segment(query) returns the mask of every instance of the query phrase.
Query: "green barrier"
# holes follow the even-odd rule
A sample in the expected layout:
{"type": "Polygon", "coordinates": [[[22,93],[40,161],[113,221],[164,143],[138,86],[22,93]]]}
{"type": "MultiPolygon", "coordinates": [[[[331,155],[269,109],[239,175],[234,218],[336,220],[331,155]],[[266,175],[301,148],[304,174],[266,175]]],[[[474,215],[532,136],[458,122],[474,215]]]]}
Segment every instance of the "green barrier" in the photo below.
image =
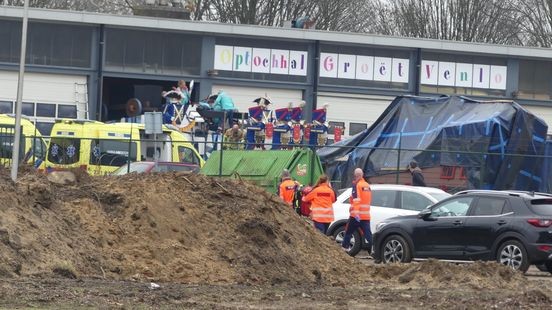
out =
{"type": "Polygon", "coordinates": [[[221,162],[221,151],[213,152],[199,173],[209,176],[234,177],[249,181],[259,186],[264,188],[269,192],[276,193],[281,173],[285,169],[289,170],[293,178],[303,185],[314,184],[319,176],[324,172],[318,156],[309,149],[296,149],[292,150],[269,150],[263,151],[241,150],[223,150],[221,162]],[[222,161],[222,168],[220,164],[222,161]]]}

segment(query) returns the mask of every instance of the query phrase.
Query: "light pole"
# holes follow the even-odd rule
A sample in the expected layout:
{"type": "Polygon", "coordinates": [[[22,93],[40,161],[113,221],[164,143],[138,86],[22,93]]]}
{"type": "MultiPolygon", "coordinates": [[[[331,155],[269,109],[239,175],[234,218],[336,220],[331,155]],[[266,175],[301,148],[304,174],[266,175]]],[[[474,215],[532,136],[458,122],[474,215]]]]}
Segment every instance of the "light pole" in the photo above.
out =
{"type": "Polygon", "coordinates": [[[19,157],[21,134],[21,124],[22,102],[24,75],[26,51],[27,30],[28,22],[28,12],[29,0],[24,0],[24,5],[22,29],[21,47],[20,60],[20,64],[18,82],[17,98],[15,114],[15,127],[14,140],[12,146],[12,156],[11,177],[14,182],[16,181],[17,177],[19,161],[19,157]]]}

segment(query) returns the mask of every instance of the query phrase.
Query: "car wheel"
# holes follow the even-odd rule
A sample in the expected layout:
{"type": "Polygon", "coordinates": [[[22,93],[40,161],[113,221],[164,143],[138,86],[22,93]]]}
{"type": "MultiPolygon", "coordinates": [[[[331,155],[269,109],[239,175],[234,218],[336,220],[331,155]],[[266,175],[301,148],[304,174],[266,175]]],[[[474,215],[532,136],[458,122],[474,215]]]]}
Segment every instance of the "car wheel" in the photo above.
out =
{"type": "Polygon", "coordinates": [[[529,266],[528,256],[524,246],[520,242],[516,240],[510,240],[503,243],[499,248],[497,255],[497,261],[502,264],[507,266],[515,270],[518,270],[522,272],[526,272],[528,270],[529,266]]]}
{"type": "Polygon", "coordinates": [[[398,235],[393,235],[386,238],[382,246],[381,254],[381,258],[383,263],[409,263],[412,259],[412,255],[408,244],[404,238],[398,235]]]}
{"type": "MultiPolygon", "coordinates": [[[[353,234],[350,240],[351,249],[347,252],[350,256],[354,256],[358,254],[360,252],[361,248],[361,243],[363,242],[356,242],[361,240],[361,236],[358,230],[353,233],[353,234]]],[[[345,235],[345,225],[342,225],[335,230],[333,234],[334,240],[341,246],[343,239],[345,235]]]]}

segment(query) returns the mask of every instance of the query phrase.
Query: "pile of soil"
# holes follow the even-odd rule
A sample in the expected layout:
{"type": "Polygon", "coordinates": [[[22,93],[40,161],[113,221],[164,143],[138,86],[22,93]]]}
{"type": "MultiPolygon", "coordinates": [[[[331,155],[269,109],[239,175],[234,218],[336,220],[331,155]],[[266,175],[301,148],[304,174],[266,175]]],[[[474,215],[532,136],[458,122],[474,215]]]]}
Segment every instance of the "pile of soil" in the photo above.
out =
{"type": "Polygon", "coordinates": [[[322,235],[297,215],[277,197],[248,183],[235,180],[174,173],[91,178],[85,175],[77,175],[73,183],[62,185],[50,182],[42,175],[27,173],[14,184],[5,170],[0,170],[0,276],[6,277],[51,275],[55,274],[66,277],[97,277],[106,279],[211,284],[295,284],[338,285],[376,283],[390,280],[397,284],[429,286],[447,285],[456,282],[478,287],[500,287],[504,285],[523,285],[524,280],[522,276],[496,264],[482,263],[464,266],[457,266],[430,261],[420,264],[369,267],[348,256],[328,237],[322,235]]]}

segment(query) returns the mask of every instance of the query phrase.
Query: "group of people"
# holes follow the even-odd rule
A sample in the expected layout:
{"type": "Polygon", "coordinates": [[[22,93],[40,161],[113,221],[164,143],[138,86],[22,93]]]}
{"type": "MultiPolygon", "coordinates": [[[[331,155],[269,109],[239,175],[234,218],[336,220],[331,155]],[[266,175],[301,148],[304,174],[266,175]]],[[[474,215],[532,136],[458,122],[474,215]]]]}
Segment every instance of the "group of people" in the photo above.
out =
{"type": "MultiPolygon", "coordinates": [[[[370,209],[372,197],[370,185],[364,177],[364,171],[360,168],[356,168],[353,173],[352,192],[349,211],[349,218],[347,223],[344,237],[341,245],[343,249],[348,252],[352,249],[350,242],[353,234],[357,229],[361,229],[368,244],[368,249],[371,249],[372,241],[372,236],[370,228],[370,219],[371,221],[370,209]]],[[[316,184],[310,192],[302,197],[302,201],[310,204],[310,216],[316,229],[326,235],[329,225],[334,221],[333,204],[336,200],[336,194],[332,187],[327,175],[323,174],[319,178],[316,184]]],[[[294,196],[300,184],[292,179],[289,171],[284,170],[281,177],[281,182],[278,191],[282,200],[291,206],[293,203],[294,196]]],[[[408,169],[412,175],[412,182],[413,186],[426,186],[422,172],[416,161],[412,160],[408,165],[408,169]]]]}
{"type": "MultiPolygon", "coordinates": [[[[371,194],[370,186],[364,178],[364,174],[362,169],[358,168],[354,170],[354,176],[351,200],[350,215],[347,225],[344,238],[341,245],[344,250],[349,252],[351,248],[350,240],[353,234],[358,228],[362,229],[365,238],[368,242],[370,249],[372,241],[370,226],[370,216],[371,194]]],[[[332,187],[327,175],[323,174],[319,178],[316,184],[310,192],[302,197],[302,201],[310,203],[310,217],[312,220],[315,228],[325,235],[329,227],[330,223],[334,221],[333,204],[336,200],[336,194],[332,187]]],[[[293,203],[293,198],[299,184],[291,178],[289,171],[284,170],[279,188],[279,194],[282,199],[291,206],[293,203]]]]}

